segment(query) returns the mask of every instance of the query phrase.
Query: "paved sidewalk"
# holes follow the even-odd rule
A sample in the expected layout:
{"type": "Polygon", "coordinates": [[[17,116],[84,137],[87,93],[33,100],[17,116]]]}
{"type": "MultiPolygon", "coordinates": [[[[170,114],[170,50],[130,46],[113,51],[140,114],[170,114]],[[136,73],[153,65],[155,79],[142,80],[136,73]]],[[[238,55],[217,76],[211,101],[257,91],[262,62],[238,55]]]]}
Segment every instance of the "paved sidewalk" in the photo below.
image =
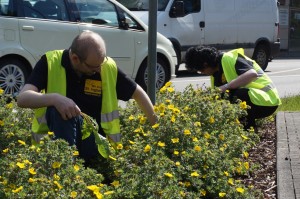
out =
{"type": "Polygon", "coordinates": [[[277,139],[277,199],[300,199],[300,112],[278,112],[276,117],[277,139]]]}

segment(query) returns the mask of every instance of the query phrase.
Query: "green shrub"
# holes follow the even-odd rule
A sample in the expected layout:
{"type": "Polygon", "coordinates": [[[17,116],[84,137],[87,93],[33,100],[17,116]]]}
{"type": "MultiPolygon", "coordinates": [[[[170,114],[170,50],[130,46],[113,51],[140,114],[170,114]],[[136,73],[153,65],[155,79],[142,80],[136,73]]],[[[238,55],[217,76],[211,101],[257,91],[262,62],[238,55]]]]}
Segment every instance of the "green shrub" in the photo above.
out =
{"type": "MultiPolygon", "coordinates": [[[[95,161],[91,169],[82,167],[82,161],[73,156],[75,149],[69,146],[63,141],[51,141],[48,137],[39,148],[31,149],[27,138],[26,145],[20,143],[19,132],[24,132],[28,134],[30,127],[23,126],[14,135],[9,144],[6,143],[2,149],[0,171],[0,190],[3,197],[38,198],[71,198],[72,190],[75,198],[174,198],[257,198],[261,196],[260,192],[244,185],[239,179],[250,174],[254,167],[247,161],[248,152],[258,141],[258,137],[254,130],[244,131],[238,119],[246,114],[247,105],[243,102],[239,104],[232,104],[222,98],[219,91],[205,88],[194,88],[190,85],[182,92],[176,92],[169,82],[157,93],[155,111],[159,119],[157,124],[150,126],[145,117],[134,102],[129,102],[126,108],[121,109],[121,130],[123,135],[122,144],[118,145],[115,150],[111,148],[109,158],[104,161],[100,159],[95,161]],[[41,182],[35,184],[27,181],[34,176],[27,170],[33,168],[41,182]],[[16,162],[24,163],[28,161],[33,164],[26,164],[26,169],[21,169],[16,162]],[[53,168],[53,162],[60,162],[59,170],[53,168]],[[54,174],[59,175],[59,180],[54,184],[54,174]],[[80,172],[74,169],[75,164],[79,166],[80,172]],[[22,186],[24,188],[18,192],[16,190],[22,186]],[[104,181],[103,175],[110,179],[104,181]],[[75,177],[80,175],[80,181],[75,177]],[[48,195],[43,197],[44,191],[48,195]],[[94,185],[88,189],[88,185],[94,185]],[[22,174],[17,174],[18,170],[22,174]]],[[[0,139],[1,144],[7,133],[8,128],[0,127],[6,131],[1,131],[0,139]]],[[[4,126],[11,122],[4,120],[4,126]]]]}

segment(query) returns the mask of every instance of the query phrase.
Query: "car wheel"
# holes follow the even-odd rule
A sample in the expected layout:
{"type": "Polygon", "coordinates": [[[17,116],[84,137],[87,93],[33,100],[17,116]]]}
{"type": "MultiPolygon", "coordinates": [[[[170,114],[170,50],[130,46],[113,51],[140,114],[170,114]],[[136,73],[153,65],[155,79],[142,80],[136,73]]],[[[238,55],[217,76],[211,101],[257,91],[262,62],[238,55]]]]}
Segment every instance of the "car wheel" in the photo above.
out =
{"type": "MultiPolygon", "coordinates": [[[[170,80],[169,76],[170,77],[168,68],[168,64],[163,59],[158,57],[157,59],[156,74],[156,81],[155,86],[157,90],[158,90],[165,85],[166,82],[170,80]]],[[[142,64],[140,68],[137,76],[136,81],[145,91],[147,91],[148,79],[148,75],[147,60],[145,60],[142,64]]]]}
{"type": "Polygon", "coordinates": [[[24,64],[24,63],[18,60],[12,59],[5,59],[0,61],[0,88],[5,91],[3,92],[6,94],[11,94],[15,96],[16,96],[24,85],[27,78],[28,77],[28,73],[24,64]]]}
{"type": "Polygon", "coordinates": [[[258,45],[255,49],[253,56],[253,58],[257,63],[258,64],[259,64],[262,69],[265,70],[267,67],[269,59],[269,52],[268,48],[264,45],[258,45]]]}

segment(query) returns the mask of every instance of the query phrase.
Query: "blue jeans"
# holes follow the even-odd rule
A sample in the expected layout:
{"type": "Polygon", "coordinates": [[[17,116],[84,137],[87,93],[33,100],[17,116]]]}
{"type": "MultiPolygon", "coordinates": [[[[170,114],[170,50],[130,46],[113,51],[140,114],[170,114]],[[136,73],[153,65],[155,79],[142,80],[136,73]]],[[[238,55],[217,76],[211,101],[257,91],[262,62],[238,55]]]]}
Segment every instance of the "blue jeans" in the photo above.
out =
{"type": "Polygon", "coordinates": [[[80,157],[85,158],[83,159],[88,160],[92,158],[97,157],[99,153],[98,152],[93,133],[87,138],[83,140],[82,139],[81,129],[83,122],[83,118],[80,116],[78,116],[68,120],[64,120],[56,109],[56,108],[52,106],[47,108],[46,115],[47,124],[49,128],[50,131],[54,132],[54,139],[62,139],[66,140],[69,144],[70,145],[76,145],[80,157]]]}

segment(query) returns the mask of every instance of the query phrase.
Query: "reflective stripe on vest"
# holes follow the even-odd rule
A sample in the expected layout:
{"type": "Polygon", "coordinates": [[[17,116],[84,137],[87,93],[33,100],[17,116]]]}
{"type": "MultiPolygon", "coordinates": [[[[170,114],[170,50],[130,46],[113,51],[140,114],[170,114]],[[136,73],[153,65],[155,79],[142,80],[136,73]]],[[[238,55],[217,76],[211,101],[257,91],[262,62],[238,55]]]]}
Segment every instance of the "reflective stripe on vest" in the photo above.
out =
{"type": "MultiPolygon", "coordinates": [[[[64,96],[66,96],[66,78],[65,71],[63,66],[61,66],[61,60],[63,52],[63,50],[55,50],[53,51],[46,52],[46,53],[48,68],[47,93],[59,93],[64,96]]],[[[35,133],[44,134],[48,132],[49,130],[45,116],[47,107],[43,107],[34,110],[35,116],[33,119],[32,128],[32,132],[35,133]]],[[[42,91],[43,93],[46,91],[42,91]]]]}
{"type": "Polygon", "coordinates": [[[227,82],[229,82],[233,80],[238,77],[238,74],[236,73],[235,66],[239,54],[241,55],[247,60],[252,62],[254,70],[258,73],[258,77],[256,80],[251,82],[245,86],[244,87],[249,89],[249,96],[252,103],[257,105],[266,106],[276,106],[281,104],[281,103],[277,90],[274,85],[270,78],[268,77],[257,63],[244,55],[244,50],[242,49],[237,49],[224,53],[221,62],[222,62],[222,66],[227,82]]]}
{"type": "Polygon", "coordinates": [[[115,142],[121,142],[120,126],[118,106],[118,102],[116,90],[117,75],[118,73],[117,69],[116,64],[112,58],[106,57],[107,60],[105,62],[101,67],[102,90],[102,97],[101,120],[101,126],[105,133],[109,138],[115,142]]]}

